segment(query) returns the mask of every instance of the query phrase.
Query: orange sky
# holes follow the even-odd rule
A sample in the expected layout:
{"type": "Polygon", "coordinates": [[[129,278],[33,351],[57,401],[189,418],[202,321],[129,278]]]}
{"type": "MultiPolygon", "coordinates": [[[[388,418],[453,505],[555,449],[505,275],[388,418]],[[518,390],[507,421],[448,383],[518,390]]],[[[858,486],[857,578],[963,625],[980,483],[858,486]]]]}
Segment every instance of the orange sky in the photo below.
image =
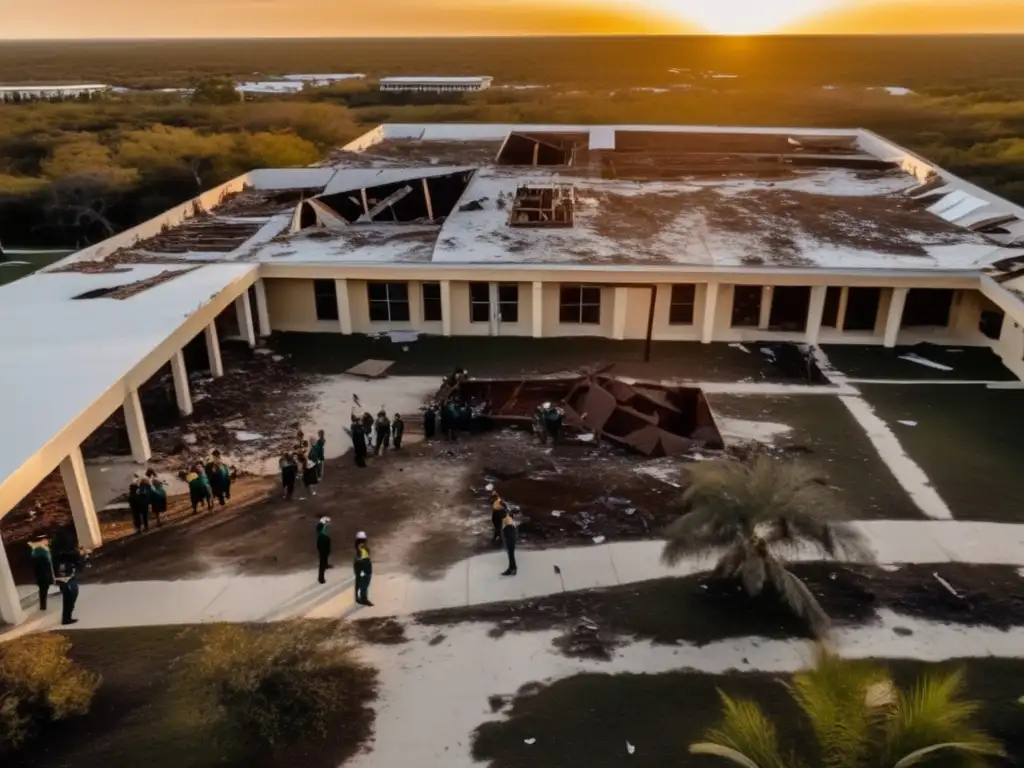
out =
{"type": "Polygon", "coordinates": [[[6,3],[0,38],[225,37],[276,36],[410,36],[557,34],[731,33],[786,32],[821,33],[1024,33],[1024,0],[462,0],[384,0],[378,3],[355,0],[70,0],[18,1],[6,3]]]}

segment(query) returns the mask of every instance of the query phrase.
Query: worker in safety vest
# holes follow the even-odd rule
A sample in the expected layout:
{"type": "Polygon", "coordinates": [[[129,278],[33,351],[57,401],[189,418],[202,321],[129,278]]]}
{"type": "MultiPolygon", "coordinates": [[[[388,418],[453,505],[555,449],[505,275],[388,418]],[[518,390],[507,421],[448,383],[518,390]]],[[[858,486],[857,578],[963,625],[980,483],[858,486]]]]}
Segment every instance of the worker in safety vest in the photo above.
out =
{"type": "Polygon", "coordinates": [[[369,600],[368,591],[372,575],[372,565],[367,535],[364,531],[356,534],[355,545],[355,557],[354,561],[355,583],[355,602],[365,606],[372,607],[373,603],[369,600]]]}

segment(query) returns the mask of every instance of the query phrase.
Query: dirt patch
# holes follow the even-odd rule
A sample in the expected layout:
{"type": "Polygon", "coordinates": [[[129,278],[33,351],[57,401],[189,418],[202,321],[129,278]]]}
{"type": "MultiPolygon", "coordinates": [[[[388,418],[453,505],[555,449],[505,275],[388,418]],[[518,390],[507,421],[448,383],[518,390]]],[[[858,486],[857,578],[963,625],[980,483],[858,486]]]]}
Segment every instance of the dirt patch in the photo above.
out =
{"type": "MultiPolygon", "coordinates": [[[[565,634],[555,640],[555,646],[565,655],[608,660],[617,644],[629,638],[671,645],[681,641],[701,645],[734,637],[811,638],[807,628],[771,594],[751,599],[736,583],[696,576],[655,580],[605,589],[558,594],[536,599],[420,613],[415,620],[428,626],[446,626],[466,622],[494,623],[490,636],[498,638],[508,632],[564,630],[565,634]]],[[[1011,567],[950,564],[935,566],[906,566],[896,571],[821,563],[795,564],[792,570],[808,585],[836,626],[865,624],[882,608],[913,617],[937,621],[1002,628],[1024,625],[1024,579],[1011,567]],[[936,573],[954,586],[961,597],[955,597],[934,577],[936,573]]]]}
{"type": "Polygon", "coordinates": [[[404,625],[392,617],[381,617],[356,620],[350,624],[356,637],[363,642],[384,645],[395,645],[407,642],[404,625]]]}

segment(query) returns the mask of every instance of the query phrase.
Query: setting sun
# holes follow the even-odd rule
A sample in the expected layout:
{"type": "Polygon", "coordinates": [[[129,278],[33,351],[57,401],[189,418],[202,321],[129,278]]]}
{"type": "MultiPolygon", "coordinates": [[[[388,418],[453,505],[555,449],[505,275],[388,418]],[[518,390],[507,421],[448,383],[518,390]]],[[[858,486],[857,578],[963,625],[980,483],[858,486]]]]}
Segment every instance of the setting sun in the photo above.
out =
{"type": "Polygon", "coordinates": [[[844,0],[645,0],[651,8],[697,25],[705,32],[716,34],[761,34],[775,32],[807,17],[830,10],[842,4],[844,0]]]}

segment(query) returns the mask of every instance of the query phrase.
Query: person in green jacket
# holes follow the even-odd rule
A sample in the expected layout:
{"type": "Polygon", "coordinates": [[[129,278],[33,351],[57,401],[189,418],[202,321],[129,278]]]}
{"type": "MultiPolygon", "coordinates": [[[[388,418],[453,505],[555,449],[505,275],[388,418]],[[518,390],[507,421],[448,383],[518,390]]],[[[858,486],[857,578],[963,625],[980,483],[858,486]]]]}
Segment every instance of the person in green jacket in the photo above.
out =
{"type": "Polygon", "coordinates": [[[312,445],[309,452],[309,458],[316,466],[316,473],[318,481],[322,480],[324,472],[325,454],[325,434],[323,430],[319,430],[317,434],[317,439],[312,445]]]}
{"type": "Polygon", "coordinates": [[[329,560],[331,552],[331,539],[327,529],[330,522],[330,518],[325,516],[320,518],[316,528],[316,544],[319,558],[318,581],[321,585],[325,583],[325,573],[330,567],[329,560]]]}
{"type": "Polygon", "coordinates": [[[161,526],[161,515],[167,511],[167,495],[165,483],[161,480],[153,469],[149,468],[146,472],[146,479],[148,480],[147,493],[149,497],[151,508],[154,514],[157,526],[161,526]]]}
{"type": "Polygon", "coordinates": [[[67,565],[62,569],[62,573],[56,580],[62,596],[62,625],[71,625],[77,623],[78,620],[73,618],[73,614],[79,593],[79,588],[76,577],[76,572],[73,566],[67,565]]]}
{"type": "Polygon", "coordinates": [[[368,543],[368,538],[366,532],[359,532],[356,537],[355,544],[354,570],[355,576],[355,602],[365,606],[372,607],[373,603],[369,601],[368,591],[372,575],[372,565],[368,543]]]}
{"type": "Polygon", "coordinates": [[[230,500],[230,487],[231,481],[229,468],[222,460],[219,450],[213,450],[211,461],[204,467],[212,495],[216,498],[221,506],[225,505],[226,500],[230,500]]]}
{"type": "Polygon", "coordinates": [[[205,474],[201,466],[197,464],[185,475],[185,480],[189,487],[190,499],[192,505],[193,515],[197,514],[199,506],[205,503],[208,509],[212,509],[212,494],[205,474]]]}
{"type": "Polygon", "coordinates": [[[39,596],[39,607],[41,611],[47,610],[47,600],[49,589],[54,583],[54,572],[49,539],[45,537],[39,537],[29,543],[31,550],[30,554],[39,596]]]}

